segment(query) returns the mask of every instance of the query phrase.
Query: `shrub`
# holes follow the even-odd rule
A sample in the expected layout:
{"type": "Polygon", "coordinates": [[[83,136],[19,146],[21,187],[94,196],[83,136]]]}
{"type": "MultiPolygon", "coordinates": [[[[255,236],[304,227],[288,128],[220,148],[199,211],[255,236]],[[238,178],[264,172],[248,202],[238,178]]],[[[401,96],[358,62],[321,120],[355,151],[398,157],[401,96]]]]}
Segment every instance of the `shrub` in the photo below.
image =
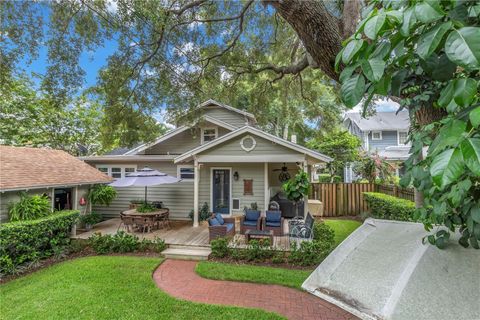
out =
{"type": "Polygon", "coordinates": [[[314,240],[312,241],[302,241],[299,246],[296,242],[291,242],[291,251],[289,256],[288,261],[293,264],[297,264],[303,266],[310,266],[315,265],[319,263],[330,253],[332,249],[332,245],[314,240]]]}
{"type": "Polygon", "coordinates": [[[119,231],[113,235],[102,235],[98,233],[93,234],[88,240],[89,244],[92,248],[97,254],[105,254],[114,252],[119,253],[133,252],[138,248],[140,243],[138,237],[134,235],[129,234],[123,231],[119,231]]]}
{"type": "Polygon", "coordinates": [[[78,211],[61,211],[39,219],[6,223],[0,225],[0,273],[5,274],[14,273],[16,269],[22,266],[53,255],[60,248],[67,246],[70,242],[70,234],[72,225],[76,223],[79,215],[78,211]]]}
{"type": "Polygon", "coordinates": [[[392,220],[407,221],[415,221],[414,215],[415,209],[415,203],[411,201],[387,195],[380,193],[370,192],[366,192],[362,194],[370,209],[370,216],[376,218],[392,220]]]}
{"type": "Polygon", "coordinates": [[[102,235],[99,233],[95,233],[88,239],[88,243],[97,254],[106,254],[111,252],[111,249],[113,245],[113,237],[110,235],[102,235]]]}
{"type": "Polygon", "coordinates": [[[88,199],[90,200],[92,204],[97,205],[104,205],[109,206],[114,199],[116,198],[117,194],[116,190],[112,187],[107,185],[98,184],[91,188],[88,195],[88,199]]]}
{"type": "Polygon", "coordinates": [[[326,224],[322,222],[315,222],[314,225],[314,241],[316,241],[327,244],[331,247],[333,247],[335,243],[335,233],[333,229],[331,227],[326,224]]]}
{"type": "MultiPolygon", "coordinates": [[[[318,177],[318,182],[321,183],[330,183],[331,181],[331,175],[329,174],[319,174],[318,177]]],[[[333,177],[333,182],[336,183],[340,183],[342,180],[341,176],[335,175],[333,177]]]]}
{"type": "MultiPolygon", "coordinates": [[[[199,212],[199,221],[203,221],[208,220],[211,216],[212,215],[209,209],[209,206],[207,202],[204,202],[204,203],[200,209],[199,212]]],[[[189,214],[189,217],[193,222],[194,210],[191,210],[189,214]]]]}
{"type": "Polygon", "coordinates": [[[86,225],[93,225],[100,222],[102,219],[101,215],[95,212],[92,212],[92,213],[80,216],[80,221],[86,225]]]}
{"type": "Polygon", "coordinates": [[[283,252],[275,252],[273,255],[271,262],[275,264],[280,264],[285,262],[285,257],[283,252]]]}
{"type": "Polygon", "coordinates": [[[228,247],[228,239],[222,238],[217,238],[219,239],[212,240],[210,244],[211,246],[211,253],[213,257],[219,258],[223,258],[229,255],[230,250],[228,247]]]}
{"type": "Polygon", "coordinates": [[[141,205],[136,208],[137,212],[144,213],[152,212],[157,210],[156,206],[155,206],[152,204],[147,202],[143,202],[141,205]]]}
{"type": "Polygon", "coordinates": [[[8,210],[9,216],[10,221],[20,221],[37,219],[51,214],[51,205],[50,201],[47,196],[39,195],[29,195],[25,192],[20,193],[20,199],[18,202],[14,202],[10,203],[8,210]]]}
{"type": "Polygon", "coordinates": [[[258,261],[266,259],[272,256],[272,253],[269,239],[264,239],[260,240],[252,240],[248,243],[247,247],[244,252],[244,256],[247,261],[258,261]]]}

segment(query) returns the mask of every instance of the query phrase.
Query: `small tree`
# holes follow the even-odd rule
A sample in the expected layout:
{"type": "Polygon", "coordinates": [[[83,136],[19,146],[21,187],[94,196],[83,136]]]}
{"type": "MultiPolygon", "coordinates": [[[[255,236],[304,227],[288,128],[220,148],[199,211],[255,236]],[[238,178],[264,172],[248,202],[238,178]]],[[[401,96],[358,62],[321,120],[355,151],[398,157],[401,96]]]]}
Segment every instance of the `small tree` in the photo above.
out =
{"type": "Polygon", "coordinates": [[[330,177],[330,182],[334,182],[335,175],[339,175],[342,168],[344,168],[346,164],[359,160],[359,148],[361,145],[359,138],[351,134],[347,131],[341,130],[335,130],[318,139],[311,140],[308,144],[310,148],[318,150],[320,152],[333,158],[333,161],[329,162],[326,167],[329,171],[330,177]]]}
{"type": "Polygon", "coordinates": [[[310,187],[310,183],[308,178],[308,174],[303,170],[298,172],[294,178],[285,182],[282,187],[287,196],[289,200],[293,201],[295,204],[296,216],[298,216],[298,204],[309,192],[310,187]]]}
{"type": "Polygon", "coordinates": [[[362,156],[360,161],[356,162],[353,169],[356,174],[361,176],[366,179],[371,183],[375,183],[378,178],[382,182],[390,179],[393,175],[395,169],[394,165],[388,162],[378,154],[378,151],[370,155],[366,154],[362,156]]]}

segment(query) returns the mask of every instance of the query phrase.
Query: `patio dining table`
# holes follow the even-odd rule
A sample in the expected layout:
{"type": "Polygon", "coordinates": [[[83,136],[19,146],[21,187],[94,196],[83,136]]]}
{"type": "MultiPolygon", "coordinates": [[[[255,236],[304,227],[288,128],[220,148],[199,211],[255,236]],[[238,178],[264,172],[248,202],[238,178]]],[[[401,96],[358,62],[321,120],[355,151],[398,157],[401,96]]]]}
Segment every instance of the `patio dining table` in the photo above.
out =
{"type": "MultiPolygon", "coordinates": [[[[135,209],[131,209],[123,211],[120,215],[124,217],[127,216],[134,220],[129,220],[132,225],[132,227],[136,224],[138,228],[138,223],[135,219],[140,219],[140,226],[142,226],[144,232],[144,228],[148,228],[149,233],[156,223],[157,230],[159,229],[161,224],[170,227],[169,214],[169,208],[160,208],[156,210],[151,212],[139,212],[135,209]]],[[[127,223],[127,219],[126,221],[123,217],[122,222],[125,226],[127,223]]]]}
{"type": "Polygon", "coordinates": [[[170,212],[168,208],[161,208],[151,212],[139,212],[135,209],[132,209],[126,210],[122,212],[124,215],[137,216],[148,216],[146,217],[163,215],[170,212]]]}

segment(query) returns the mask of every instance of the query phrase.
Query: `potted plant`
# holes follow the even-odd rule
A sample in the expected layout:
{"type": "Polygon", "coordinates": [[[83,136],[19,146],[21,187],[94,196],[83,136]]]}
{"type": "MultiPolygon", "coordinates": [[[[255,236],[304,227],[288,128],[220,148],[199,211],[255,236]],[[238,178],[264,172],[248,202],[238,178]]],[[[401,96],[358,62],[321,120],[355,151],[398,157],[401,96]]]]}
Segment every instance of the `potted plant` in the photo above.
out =
{"type": "Polygon", "coordinates": [[[84,224],[87,231],[91,230],[93,226],[94,225],[102,221],[100,214],[93,212],[92,213],[83,215],[80,217],[80,221],[84,224]]]}
{"type": "MultiPolygon", "coordinates": [[[[296,176],[292,179],[285,182],[282,187],[285,193],[289,200],[293,201],[295,205],[296,216],[298,217],[299,214],[298,209],[298,203],[303,200],[306,195],[308,195],[310,186],[307,173],[303,170],[298,172],[296,176]]],[[[303,217],[303,212],[302,215],[303,217]]]]}
{"type": "Polygon", "coordinates": [[[99,184],[98,184],[94,186],[94,187],[90,189],[88,194],[88,198],[91,202],[91,204],[96,205],[102,205],[109,206],[114,199],[116,198],[117,194],[116,190],[111,186],[99,184]]]}
{"type": "MultiPolygon", "coordinates": [[[[204,202],[204,203],[200,209],[199,212],[199,221],[200,225],[208,225],[207,219],[208,220],[212,215],[212,214],[209,209],[208,203],[206,202],[204,202]]],[[[189,214],[190,219],[193,221],[194,212],[192,209],[189,214]]]]}

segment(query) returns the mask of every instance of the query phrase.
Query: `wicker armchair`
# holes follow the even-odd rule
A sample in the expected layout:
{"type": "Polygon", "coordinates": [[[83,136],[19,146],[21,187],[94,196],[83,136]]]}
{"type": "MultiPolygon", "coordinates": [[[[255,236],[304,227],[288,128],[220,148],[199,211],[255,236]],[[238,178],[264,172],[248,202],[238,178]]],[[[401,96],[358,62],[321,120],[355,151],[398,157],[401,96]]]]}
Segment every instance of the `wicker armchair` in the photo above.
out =
{"type": "Polygon", "coordinates": [[[283,236],[284,232],[283,230],[284,224],[284,219],[282,215],[281,211],[266,211],[266,216],[262,218],[262,230],[267,231],[272,230],[274,234],[274,236],[283,236]]]}
{"type": "Polygon", "coordinates": [[[235,227],[235,218],[223,218],[224,223],[222,224],[218,223],[218,224],[213,225],[211,221],[214,220],[219,221],[215,218],[217,217],[213,217],[208,220],[209,224],[209,241],[211,241],[218,238],[223,238],[232,237],[236,234],[235,227]]]}
{"type": "Polygon", "coordinates": [[[244,216],[241,217],[240,222],[240,232],[241,234],[245,234],[247,230],[261,230],[261,219],[260,211],[251,210],[247,210],[244,216]]]}

